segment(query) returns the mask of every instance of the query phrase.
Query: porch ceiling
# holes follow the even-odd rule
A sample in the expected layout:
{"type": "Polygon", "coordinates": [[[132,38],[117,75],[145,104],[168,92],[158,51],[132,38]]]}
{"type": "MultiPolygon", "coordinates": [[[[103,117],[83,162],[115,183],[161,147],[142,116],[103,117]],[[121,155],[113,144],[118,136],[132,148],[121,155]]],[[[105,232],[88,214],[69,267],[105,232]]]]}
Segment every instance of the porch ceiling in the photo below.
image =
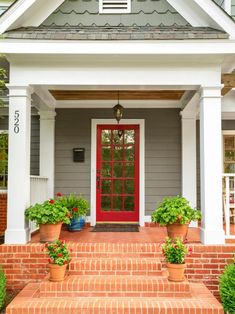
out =
{"type": "Polygon", "coordinates": [[[186,91],[182,90],[159,90],[155,91],[151,90],[147,91],[135,91],[131,90],[119,91],[97,91],[75,90],[48,90],[55,99],[60,101],[63,100],[116,100],[119,95],[119,99],[124,100],[143,100],[141,99],[148,100],[180,100],[186,91]]]}

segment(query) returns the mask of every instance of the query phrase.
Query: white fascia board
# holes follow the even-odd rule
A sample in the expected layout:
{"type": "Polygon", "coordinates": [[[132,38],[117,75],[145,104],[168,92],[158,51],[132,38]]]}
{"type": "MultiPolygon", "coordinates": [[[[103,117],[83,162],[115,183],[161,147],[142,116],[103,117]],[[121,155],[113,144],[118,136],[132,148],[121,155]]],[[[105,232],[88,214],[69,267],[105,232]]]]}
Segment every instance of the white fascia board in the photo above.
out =
{"type": "Polygon", "coordinates": [[[1,34],[8,30],[20,27],[30,26],[34,26],[36,27],[40,25],[58,6],[64,2],[64,0],[55,0],[51,1],[45,0],[19,0],[0,18],[0,34],[1,34]]]}
{"type": "Polygon", "coordinates": [[[235,41],[226,40],[216,41],[182,41],[178,42],[154,41],[143,42],[138,41],[108,42],[97,42],[81,41],[77,42],[59,41],[37,41],[37,42],[10,40],[2,40],[0,43],[0,53],[8,55],[31,55],[102,55],[180,55],[230,55],[235,54],[235,41]]]}
{"type": "Polygon", "coordinates": [[[231,38],[235,39],[235,22],[219,7],[211,0],[190,0],[192,1],[184,0],[167,0],[191,25],[195,27],[210,27],[224,30],[229,34],[231,38]]]}
{"type": "Polygon", "coordinates": [[[219,26],[226,32],[229,34],[231,39],[235,39],[235,24],[234,20],[230,17],[218,6],[212,1],[210,0],[191,0],[197,3],[204,11],[208,13],[208,17],[209,17],[219,26]]]}

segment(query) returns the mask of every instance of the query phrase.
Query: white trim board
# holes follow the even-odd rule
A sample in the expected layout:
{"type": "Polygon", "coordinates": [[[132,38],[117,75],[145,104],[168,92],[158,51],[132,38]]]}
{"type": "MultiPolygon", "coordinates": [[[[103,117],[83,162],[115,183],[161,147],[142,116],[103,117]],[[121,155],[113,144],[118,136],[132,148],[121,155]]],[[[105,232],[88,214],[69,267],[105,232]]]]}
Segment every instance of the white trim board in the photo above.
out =
{"type": "MultiPolygon", "coordinates": [[[[145,220],[145,119],[122,119],[120,124],[132,124],[139,125],[140,131],[140,151],[139,149],[140,157],[140,161],[139,182],[140,182],[139,187],[139,222],[140,226],[144,226],[145,220]]],[[[102,124],[112,124],[116,125],[117,121],[114,119],[92,119],[91,122],[91,186],[90,209],[90,216],[92,226],[96,224],[96,166],[97,136],[97,125],[102,124]]]]}

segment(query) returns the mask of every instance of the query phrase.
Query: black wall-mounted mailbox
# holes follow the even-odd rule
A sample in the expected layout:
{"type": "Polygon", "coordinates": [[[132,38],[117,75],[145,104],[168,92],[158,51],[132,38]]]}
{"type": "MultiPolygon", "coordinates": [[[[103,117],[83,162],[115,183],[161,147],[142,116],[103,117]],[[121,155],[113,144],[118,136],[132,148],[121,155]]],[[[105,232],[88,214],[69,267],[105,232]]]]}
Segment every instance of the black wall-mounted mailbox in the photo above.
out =
{"type": "Polygon", "coordinates": [[[85,160],[85,148],[74,148],[73,151],[73,161],[76,162],[84,162],[85,160]]]}

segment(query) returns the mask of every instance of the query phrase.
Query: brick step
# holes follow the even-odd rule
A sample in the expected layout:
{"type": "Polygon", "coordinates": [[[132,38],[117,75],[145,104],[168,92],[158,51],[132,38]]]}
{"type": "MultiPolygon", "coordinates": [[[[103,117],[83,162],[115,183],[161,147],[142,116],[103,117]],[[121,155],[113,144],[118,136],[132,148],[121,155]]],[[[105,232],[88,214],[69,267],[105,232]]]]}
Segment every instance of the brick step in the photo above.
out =
{"type": "Polygon", "coordinates": [[[109,254],[113,256],[114,255],[123,255],[127,256],[130,255],[142,257],[143,256],[148,255],[153,257],[161,254],[160,243],[80,243],[68,242],[69,246],[73,251],[80,255],[96,255],[101,256],[103,255],[107,257],[109,254]]]}
{"type": "Polygon", "coordinates": [[[162,268],[160,260],[156,258],[122,258],[114,257],[112,258],[74,258],[69,265],[69,274],[72,275],[144,275],[148,275],[157,276],[162,275],[162,268]]]}
{"type": "Polygon", "coordinates": [[[126,313],[131,314],[173,314],[177,313],[184,314],[193,314],[197,313],[202,314],[222,314],[224,313],[221,305],[210,293],[206,287],[202,284],[190,284],[192,293],[192,297],[190,299],[184,298],[174,298],[176,299],[160,297],[151,298],[147,297],[140,298],[118,297],[79,297],[73,298],[66,297],[58,299],[59,298],[39,298],[38,296],[39,284],[30,284],[24,288],[7,308],[6,314],[20,314],[24,313],[31,314],[52,314],[78,314],[82,313],[91,314],[122,314],[126,313]]]}
{"type": "Polygon", "coordinates": [[[126,296],[155,297],[159,296],[170,297],[191,297],[188,281],[176,283],[168,281],[166,278],[162,277],[138,276],[69,276],[62,282],[51,282],[46,280],[40,284],[40,297],[68,297],[91,296],[111,296],[115,297],[122,296],[126,296]]]}

